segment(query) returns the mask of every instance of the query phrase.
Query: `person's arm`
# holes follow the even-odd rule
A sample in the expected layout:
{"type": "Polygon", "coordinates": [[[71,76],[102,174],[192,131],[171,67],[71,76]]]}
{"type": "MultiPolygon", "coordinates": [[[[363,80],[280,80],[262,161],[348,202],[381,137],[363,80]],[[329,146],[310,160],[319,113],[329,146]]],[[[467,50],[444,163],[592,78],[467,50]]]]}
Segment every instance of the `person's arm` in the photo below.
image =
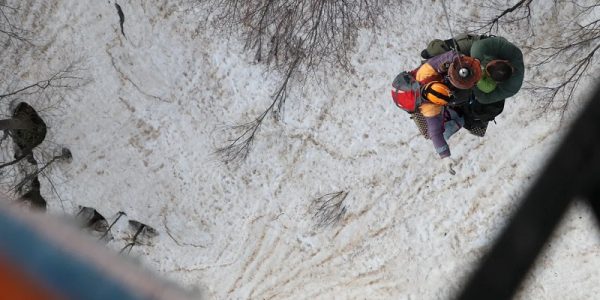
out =
{"type": "Polygon", "coordinates": [[[425,119],[427,124],[428,134],[433,143],[435,149],[442,159],[451,155],[449,146],[444,138],[443,134],[444,130],[443,123],[443,113],[436,114],[438,115],[427,117],[426,115],[425,119]]]}
{"type": "Polygon", "coordinates": [[[427,65],[428,64],[435,70],[439,73],[446,73],[449,66],[457,55],[455,51],[450,51],[439,55],[438,55],[426,61],[427,65]]]}
{"type": "Polygon", "coordinates": [[[416,70],[415,76],[416,80],[422,84],[432,81],[440,81],[444,78],[442,75],[446,73],[449,65],[452,61],[456,55],[454,51],[450,51],[434,57],[428,60],[421,66],[416,70]]]}

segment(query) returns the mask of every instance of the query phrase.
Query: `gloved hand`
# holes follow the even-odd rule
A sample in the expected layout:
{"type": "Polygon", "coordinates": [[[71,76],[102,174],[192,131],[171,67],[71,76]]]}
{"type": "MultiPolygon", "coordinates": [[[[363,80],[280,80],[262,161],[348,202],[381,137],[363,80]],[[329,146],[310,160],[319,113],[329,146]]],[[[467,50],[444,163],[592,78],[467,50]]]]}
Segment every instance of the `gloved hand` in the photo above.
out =
{"type": "Polygon", "coordinates": [[[439,67],[439,73],[446,73],[448,70],[451,62],[446,62],[442,63],[439,67]]]}
{"type": "Polygon", "coordinates": [[[458,163],[457,160],[454,159],[448,156],[448,157],[443,158],[442,161],[445,169],[452,175],[456,175],[456,171],[453,168],[458,165],[456,164],[458,163]]]}

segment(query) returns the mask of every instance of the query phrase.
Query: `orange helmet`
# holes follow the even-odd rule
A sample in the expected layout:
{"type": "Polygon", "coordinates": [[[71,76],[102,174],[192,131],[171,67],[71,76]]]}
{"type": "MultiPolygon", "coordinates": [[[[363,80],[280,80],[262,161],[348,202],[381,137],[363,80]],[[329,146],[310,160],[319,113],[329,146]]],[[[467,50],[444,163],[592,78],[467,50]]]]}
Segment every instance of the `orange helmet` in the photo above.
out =
{"type": "Polygon", "coordinates": [[[473,58],[468,56],[460,56],[456,57],[450,65],[448,71],[448,76],[451,84],[457,88],[462,89],[470,89],[481,79],[482,73],[481,65],[478,59],[473,58]]]}
{"type": "Polygon", "coordinates": [[[428,100],[429,102],[440,105],[446,105],[450,100],[452,92],[448,86],[440,82],[434,81],[428,83],[421,88],[421,93],[422,97],[428,100]]]}

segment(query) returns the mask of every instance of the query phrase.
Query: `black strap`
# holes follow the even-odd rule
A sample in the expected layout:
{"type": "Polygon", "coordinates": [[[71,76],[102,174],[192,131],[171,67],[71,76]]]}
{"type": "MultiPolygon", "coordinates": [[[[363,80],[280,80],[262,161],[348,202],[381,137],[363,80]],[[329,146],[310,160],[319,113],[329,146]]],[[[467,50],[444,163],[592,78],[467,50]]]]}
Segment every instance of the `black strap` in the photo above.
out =
{"type": "Polygon", "coordinates": [[[446,45],[451,49],[453,49],[457,51],[457,52],[461,52],[460,48],[456,39],[452,38],[452,39],[445,40],[446,45]]]}
{"type": "Polygon", "coordinates": [[[426,89],[424,92],[424,96],[427,97],[428,94],[432,94],[448,102],[450,101],[450,97],[446,95],[440,93],[434,90],[430,89],[426,89]]]}

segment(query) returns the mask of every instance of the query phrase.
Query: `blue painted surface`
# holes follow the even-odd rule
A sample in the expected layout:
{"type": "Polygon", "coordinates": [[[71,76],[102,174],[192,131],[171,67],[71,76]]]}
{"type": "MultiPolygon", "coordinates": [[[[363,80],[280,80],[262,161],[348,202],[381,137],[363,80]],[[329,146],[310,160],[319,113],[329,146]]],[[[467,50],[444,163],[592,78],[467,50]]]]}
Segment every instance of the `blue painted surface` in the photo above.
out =
{"type": "Polygon", "coordinates": [[[132,291],[128,290],[115,280],[100,272],[92,265],[70,255],[63,250],[49,243],[29,226],[0,210],[0,252],[11,260],[13,264],[21,268],[35,279],[40,281],[47,286],[57,291],[69,299],[86,299],[95,300],[118,299],[126,300],[141,299],[132,291]]]}

